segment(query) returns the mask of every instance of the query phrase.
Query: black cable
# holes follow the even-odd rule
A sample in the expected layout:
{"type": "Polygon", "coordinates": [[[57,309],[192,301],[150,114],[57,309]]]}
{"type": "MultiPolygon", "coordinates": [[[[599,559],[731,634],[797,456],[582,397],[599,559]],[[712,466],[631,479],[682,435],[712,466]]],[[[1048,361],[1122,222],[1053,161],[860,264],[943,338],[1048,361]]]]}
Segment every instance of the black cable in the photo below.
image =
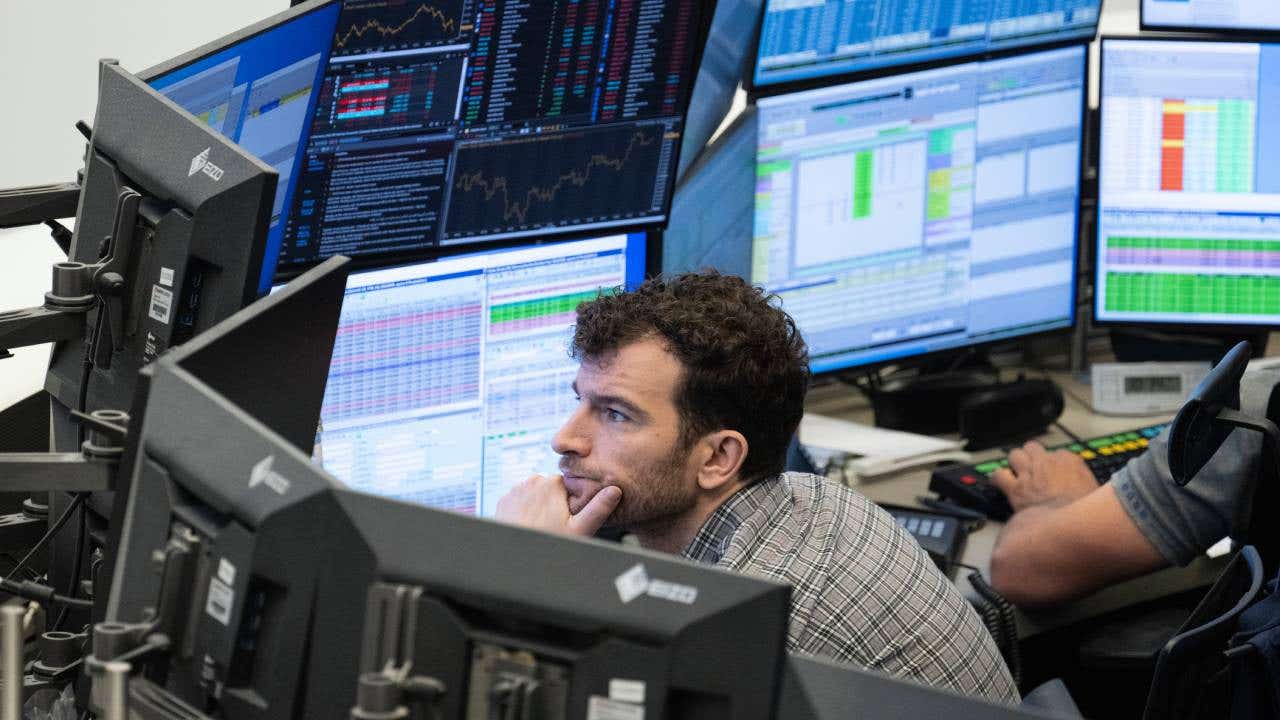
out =
{"type": "Polygon", "coordinates": [[[72,503],[66,508],[53,525],[38,542],[35,546],[31,548],[10,573],[2,579],[6,582],[11,581],[14,575],[18,573],[34,555],[42,549],[62,528],[69,518],[71,513],[85,501],[88,493],[77,493],[72,503]]]}
{"type": "MultiPolygon", "coordinates": [[[[76,597],[79,585],[80,576],[82,569],[82,558],[85,551],[85,542],[87,538],[87,505],[82,504],[80,508],[78,527],[70,586],[66,594],[69,597],[76,597]]],[[[53,628],[56,631],[60,629],[70,609],[70,605],[64,605],[55,622],[53,628]]]]}
{"type": "Polygon", "coordinates": [[[1059,421],[1055,420],[1053,424],[1055,427],[1069,437],[1073,443],[1083,443],[1084,441],[1081,437],[1071,431],[1059,421]]]}
{"type": "Polygon", "coordinates": [[[1023,680],[1021,652],[1017,630],[1017,623],[1013,605],[993,588],[989,585],[981,573],[975,570],[967,578],[974,589],[986,602],[994,612],[989,614],[984,611],[984,621],[988,622],[989,630],[994,626],[997,630],[992,634],[1004,655],[1016,685],[1020,688],[1023,680]]]}
{"type": "MultiPolygon", "coordinates": [[[[10,553],[4,552],[0,552],[0,558],[7,559],[11,566],[11,571],[18,568],[18,558],[10,553]]],[[[27,579],[36,580],[39,576],[39,574],[32,570],[28,569],[26,571],[27,579]]]]}

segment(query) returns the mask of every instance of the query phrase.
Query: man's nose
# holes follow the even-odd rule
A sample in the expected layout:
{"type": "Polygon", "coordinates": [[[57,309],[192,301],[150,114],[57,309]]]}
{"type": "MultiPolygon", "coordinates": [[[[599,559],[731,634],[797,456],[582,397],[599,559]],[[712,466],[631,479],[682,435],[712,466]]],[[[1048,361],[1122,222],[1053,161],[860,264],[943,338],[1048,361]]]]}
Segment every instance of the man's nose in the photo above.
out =
{"type": "Polygon", "coordinates": [[[586,403],[582,403],[566,421],[553,437],[552,448],[557,454],[564,455],[572,454],[585,457],[590,451],[590,440],[588,415],[588,407],[586,403]]]}

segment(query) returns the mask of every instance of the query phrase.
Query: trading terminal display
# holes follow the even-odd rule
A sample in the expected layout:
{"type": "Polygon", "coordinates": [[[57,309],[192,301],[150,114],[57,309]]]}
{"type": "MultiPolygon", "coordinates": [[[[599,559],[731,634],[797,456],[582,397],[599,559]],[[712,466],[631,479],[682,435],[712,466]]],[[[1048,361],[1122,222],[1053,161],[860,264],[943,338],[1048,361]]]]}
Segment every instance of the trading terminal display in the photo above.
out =
{"type": "MultiPolygon", "coordinates": [[[[282,173],[282,195],[276,200],[279,230],[273,233],[280,271],[287,274],[330,255],[405,257],[436,248],[575,231],[662,224],[666,220],[706,5],[699,0],[350,0],[312,13],[262,34],[216,55],[224,62],[255,64],[305,44],[307,63],[290,68],[297,81],[287,97],[298,100],[294,123],[272,155],[282,173]]],[[[196,114],[211,112],[179,92],[178,79],[215,70],[212,56],[150,79],[153,85],[196,114]]],[[[244,111],[231,101],[210,114],[210,125],[225,133],[244,111]]]]}
{"type": "Polygon", "coordinates": [[[760,35],[754,83],[758,87],[875,70],[1026,45],[1095,38],[1102,0],[768,0],[760,35]]]}
{"type": "Polygon", "coordinates": [[[1245,30],[1280,31],[1280,4],[1274,0],[1142,0],[1141,19],[1143,28],[1164,29],[1215,30],[1245,30]]]}
{"type": "Polygon", "coordinates": [[[807,338],[814,372],[831,371],[1070,326],[1073,322],[1077,219],[1086,65],[1083,45],[760,99],[751,280],[778,294],[807,338]]]}
{"type": "Polygon", "coordinates": [[[1101,321],[1186,324],[1280,325],[1280,136],[1264,130],[1280,127],[1280,43],[1104,39],[1102,52],[1100,185],[1095,316],[1101,321]]]}
{"type": "Polygon", "coordinates": [[[551,437],[572,412],[575,401],[571,386],[578,366],[567,353],[576,305],[604,291],[635,286],[643,279],[645,234],[632,234],[505,250],[353,274],[349,280],[323,404],[319,454],[325,469],[355,489],[450,510],[491,516],[505,491],[535,473],[555,473],[558,457],[551,448],[551,437]]]}

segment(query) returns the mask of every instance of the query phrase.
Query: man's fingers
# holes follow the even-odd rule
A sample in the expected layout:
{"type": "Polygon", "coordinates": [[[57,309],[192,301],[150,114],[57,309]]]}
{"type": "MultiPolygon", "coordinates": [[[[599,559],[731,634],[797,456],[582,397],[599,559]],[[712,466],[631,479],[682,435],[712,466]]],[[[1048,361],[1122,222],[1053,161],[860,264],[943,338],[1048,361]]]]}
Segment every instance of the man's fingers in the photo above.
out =
{"type": "Polygon", "coordinates": [[[592,535],[601,527],[617,507],[622,498],[622,490],[616,486],[605,486],[597,492],[582,510],[570,518],[569,525],[571,532],[582,535],[592,535]]]}
{"type": "Polygon", "coordinates": [[[1006,468],[1001,468],[991,473],[990,478],[991,482],[1008,497],[1017,481],[1012,471],[1006,468]]]}
{"type": "Polygon", "coordinates": [[[1031,457],[1025,449],[1021,448],[1015,448],[1009,452],[1008,459],[1010,468],[1014,474],[1022,475],[1030,471],[1032,464],[1031,457]]]}

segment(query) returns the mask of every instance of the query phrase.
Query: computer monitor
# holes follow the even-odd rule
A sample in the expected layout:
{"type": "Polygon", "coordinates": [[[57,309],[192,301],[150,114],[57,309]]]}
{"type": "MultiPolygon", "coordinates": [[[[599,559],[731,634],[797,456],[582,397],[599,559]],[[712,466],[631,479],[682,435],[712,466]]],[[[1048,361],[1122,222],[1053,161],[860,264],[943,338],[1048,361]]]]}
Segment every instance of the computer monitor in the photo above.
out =
{"type": "Polygon", "coordinates": [[[341,5],[340,0],[326,0],[282,13],[142,73],[155,89],[275,169],[280,176],[271,210],[266,256],[257,287],[270,287],[284,236],[285,224],[297,184],[298,167],[305,142],[305,130],[314,112],[318,86],[328,59],[329,49],[341,5]]]}
{"type": "MultiPolygon", "coordinates": [[[[81,425],[71,417],[71,411],[115,410],[130,413],[145,388],[138,381],[139,370],[166,350],[202,333],[255,299],[276,172],[192,117],[117,65],[105,63],[99,65],[98,100],[69,259],[90,268],[104,263],[86,283],[98,297],[83,314],[86,329],[77,339],[55,343],[44,388],[50,393],[50,445],[56,452],[77,453],[81,450],[81,425]]],[[[74,571],[91,566],[75,557],[91,558],[112,514],[112,493],[96,493],[87,501],[81,543],[70,532],[54,537],[49,562],[50,581],[58,588],[78,587],[74,571]]],[[[53,492],[49,502],[52,517],[59,517],[72,501],[64,492],[53,492]]]]}
{"type": "Polygon", "coordinates": [[[344,720],[352,715],[360,674],[407,669],[410,682],[425,675],[442,683],[437,718],[538,717],[772,718],[778,693],[789,606],[789,587],[625,546],[559,537],[345,489],[251,408],[315,407],[324,376],[309,365],[291,381],[292,357],[327,355],[342,298],[341,262],[334,260],[227,321],[206,338],[167,355],[147,370],[152,377],[122,548],[106,624],[95,627],[94,658],[102,661],[150,643],[154,651],[136,657],[128,695],[140,717],[181,704],[215,718],[344,720]],[[292,329],[297,345],[282,357],[280,340],[261,347],[282,328],[292,329]],[[501,710],[527,701],[529,714],[501,710]],[[268,397],[259,388],[274,381],[280,390],[268,397]],[[312,328],[299,327],[302,316],[315,319],[312,328]]]}
{"type": "Polygon", "coordinates": [[[662,232],[662,272],[670,274],[713,268],[723,273],[751,277],[751,241],[755,214],[757,123],[755,106],[748,106],[692,166],[677,186],[673,200],[670,225],[662,232]]]}
{"type": "Polygon", "coordinates": [[[1267,130],[1280,127],[1280,44],[1196,40],[1107,38],[1102,42],[1100,152],[1095,317],[1101,323],[1229,328],[1280,326],[1280,279],[1277,275],[1280,241],[1280,136],[1267,130]]]}
{"type": "Polygon", "coordinates": [[[691,91],[715,3],[704,0],[647,0],[642,3],[577,0],[531,3],[520,0],[452,0],[436,4],[346,0],[316,5],[307,2],[248,30],[145,73],[155,87],[191,89],[178,97],[245,142],[259,143],[281,167],[290,166],[288,188],[278,197],[274,277],[287,278],[322,258],[339,252],[371,265],[404,262],[497,241],[663,225],[667,220],[691,91]],[[246,138],[254,109],[274,121],[246,138]],[[223,119],[238,107],[244,122],[223,119]],[[258,102],[250,88],[261,82],[258,102]]]}
{"type": "Polygon", "coordinates": [[[952,0],[948,2],[919,2],[915,0],[766,0],[753,78],[756,89],[840,75],[874,73],[905,66],[1036,44],[1093,40],[1099,19],[1101,0],[1038,0],[1034,2],[992,2],[988,0],[952,0]]]}
{"type": "Polygon", "coordinates": [[[756,202],[751,280],[778,294],[809,343],[812,370],[819,373],[863,367],[1069,327],[1073,324],[1082,130],[1087,79],[1085,46],[1072,46],[767,98],[759,100],[756,202]]]}
{"type": "Polygon", "coordinates": [[[1185,30],[1223,32],[1258,31],[1271,32],[1280,31],[1280,5],[1272,0],[1141,0],[1141,25],[1142,29],[1169,30],[1185,30]]]}
{"type": "Polygon", "coordinates": [[[644,278],[646,235],[636,233],[517,248],[357,273],[351,275],[325,394],[318,456],[326,470],[357,490],[467,513],[491,516],[501,495],[532,474],[557,472],[557,457],[551,448],[551,438],[573,409],[572,383],[578,365],[567,354],[576,305],[604,291],[637,286],[644,278]]]}

